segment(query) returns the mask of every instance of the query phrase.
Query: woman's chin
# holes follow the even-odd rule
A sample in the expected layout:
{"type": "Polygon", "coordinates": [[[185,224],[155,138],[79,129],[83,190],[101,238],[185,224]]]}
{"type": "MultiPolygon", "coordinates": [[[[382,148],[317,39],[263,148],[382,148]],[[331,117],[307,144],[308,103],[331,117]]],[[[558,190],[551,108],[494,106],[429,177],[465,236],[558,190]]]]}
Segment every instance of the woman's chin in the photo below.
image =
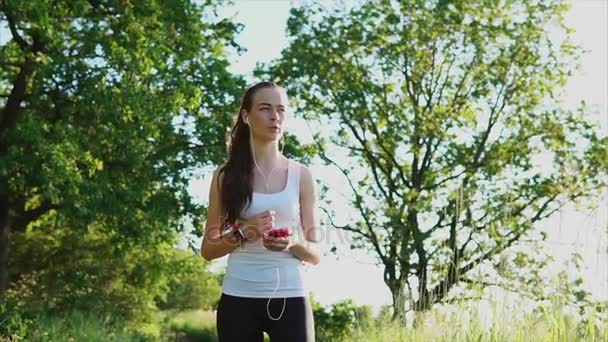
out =
{"type": "Polygon", "coordinates": [[[266,135],[264,136],[259,138],[259,141],[266,143],[271,143],[275,142],[278,144],[280,140],[281,135],[266,135]]]}
{"type": "Polygon", "coordinates": [[[272,133],[268,135],[268,139],[272,141],[277,141],[277,142],[281,139],[282,135],[282,133],[280,132],[278,133],[272,133]]]}

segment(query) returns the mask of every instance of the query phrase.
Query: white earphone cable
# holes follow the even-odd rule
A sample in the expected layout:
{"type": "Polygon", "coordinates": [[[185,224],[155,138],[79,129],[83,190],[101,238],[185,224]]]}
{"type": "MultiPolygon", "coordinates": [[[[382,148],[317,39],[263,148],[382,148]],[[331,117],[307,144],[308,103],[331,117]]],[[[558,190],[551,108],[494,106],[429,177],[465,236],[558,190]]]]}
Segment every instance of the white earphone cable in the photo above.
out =
{"type": "MultiPolygon", "coordinates": [[[[280,272],[278,264],[275,266],[276,274],[276,285],[270,298],[268,298],[267,305],[267,314],[270,319],[274,321],[280,320],[284,313],[286,305],[286,297],[283,297],[283,304],[281,312],[277,318],[273,317],[270,312],[270,303],[278,289],[280,285],[280,272]]],[[[250,139],[250,146],[254,163],[256,167],[264,179],[266,187],[266,193],[268,193],[269,183],[269,178],[277,167],[273,167],[267,179],[265,175],[264,175],[259,166],[256,159],[254,150],[253,137],[251,128],[249,129],[250,139]]],[[[285,144],[283,142],[280,152],[283,153],[283,148],[285,144]]],[[[246,121],[248,125],[252,124],[246,121]]]]}
{"type": "MultiPolygon", "coordinates": [[[[276,166],[272,168],[268,176],[269,177],[266,177],[259,166],[255,155],[253,140],[253,136],[251,127],[253,126],[251,124],[249,120],[245,121],[250,127],[249,131],[250,139],[250,146],[253,160],[256,167],[259,172],[262,176],[264,180],[266,188],[265,189],[267,194],[268,192],[270,179],[272,175],[276,168],[276,166]]],[[[281,155],[285,144],[283,142],[283,145],[280,150],[281,155]]]]}
{"type": "Polygon", "coordinates": [[[280,280],[280,274],[278,265],[275,269],[276,269],[277,280],[277,284],[271,296],[268,300],[267,303],[267,314],[270,319],[276,321],[276,320],[280,320],[281,318],[284,313],[286,305],[286,299],[287,298],[283,297],[283,304],[281,312],[278,317],[272,317],[269,306],[272,298],[278,289],[279,288],[280,280]]]}

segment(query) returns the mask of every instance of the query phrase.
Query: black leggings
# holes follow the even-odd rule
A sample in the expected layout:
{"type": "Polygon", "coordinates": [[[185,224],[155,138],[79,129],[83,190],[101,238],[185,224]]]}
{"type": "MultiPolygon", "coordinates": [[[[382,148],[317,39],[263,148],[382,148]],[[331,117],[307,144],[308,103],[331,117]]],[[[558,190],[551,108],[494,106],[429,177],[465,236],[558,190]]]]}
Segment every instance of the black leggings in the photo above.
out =
{"type": "MultiPolygon", "coordinates": [[[[273,320],[268,317],[267,308],[268,298],[250,298],[233,296],[222,293],[217,310],[217,331],[220,342],[244,341],[251,342],[263,341],[263,331],[268,334],[272,342],[288,341],[299,342],[315,342],[314,329],[314,323],[311,305],[308,297],[290,297],[285,299],[285,308],[283,314],[279,320],[273,320]]],[[[283,298],[273,298],[270,303],[269,308],[270,315],[275,319],[280,316],[283,305],[283,298]]]]}

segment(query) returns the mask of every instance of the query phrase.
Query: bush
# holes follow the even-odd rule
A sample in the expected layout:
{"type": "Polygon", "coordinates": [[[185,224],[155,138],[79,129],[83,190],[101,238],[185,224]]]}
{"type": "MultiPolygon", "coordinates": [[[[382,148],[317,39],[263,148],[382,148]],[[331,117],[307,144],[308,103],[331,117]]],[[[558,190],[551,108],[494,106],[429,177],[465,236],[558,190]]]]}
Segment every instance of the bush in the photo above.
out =
{"type": "Polygon", "coordinates": [[[315,336],[318,341],[350,341],[350,337],[353,332],[364,331],[368,329],[369,325],[373,323],[373,316],[370,306],[356,306],[350,299],[336,303],[328,307],[323,307],[312,298],[313,314],[315,322],[315,336]]]}
{"type": "Polygon", "coordinates": [[[74,311],[95,313],[95,317],[103,324],[124,323],[133,330],[154,338],[160,335],[161,323],[159,306],[178,309],[193,308],[211,308],[219,296],[220,287],[218,276],[206,271],[207,263],[200,257],[190,252],[174,249],[169,243],[152,247],[132,245],[122,253],[109,237],[92,229],[86,234],[63,229],[38,226],[23,233],[16,233],[11,240],[10,279],[14,279],[0,307],[0,319],[6,319],[6,324],[0,328],[5,335],[14,334],[21,336],[27,335],[27,327],[35,318],[47,315],[58,315],[74,311]]]}
{"type": "Polygon", "coordinates": [[[191,252],[180,250],[175,250],[172,257],[169,261],[169,266],[174,272],[168,282],[168,290],[166,296],[157,300],[158,307],[163,310],[197,310],[195,309],[210,310],[216,308],[221,292],[221,275],[217,275],[207,271],[208,263],[202,258],[192,254],[191,252]]]}
{"type": "Polygon", "coordinates": [[[142,247],[134,246],[124,254],[117,253],[115,247],[107,237],[94,233],[82,234],[63,229],[47,229],[40,227],[16,235],[12,240],[10,263],[11,278],[16,280],[10,284],[13,291],[18,295],[22,311],[26,316],[57,315],[75,310],[82,312],[94,312],[101,321],[145,321],[151,318],[156,308],[154,300],[164,288],[166,275],[162,271],[164,258],[167,248],[151,252],[142,247]]]}
{"type": "Polygon", "coordinates": [[[23,303],[20,303],[13,290],[5,292],[0,303],[0,336],[20,338],[26,336],[29,328],[32,324],[33,320],[23,315],[22,310],[23,303]]]}

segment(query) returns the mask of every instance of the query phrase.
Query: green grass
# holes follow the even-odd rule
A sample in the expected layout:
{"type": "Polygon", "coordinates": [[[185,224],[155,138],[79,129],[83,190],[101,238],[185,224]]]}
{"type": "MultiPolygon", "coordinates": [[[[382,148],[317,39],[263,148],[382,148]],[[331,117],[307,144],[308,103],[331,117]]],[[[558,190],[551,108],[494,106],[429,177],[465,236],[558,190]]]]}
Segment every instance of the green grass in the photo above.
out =
{"type": "MultiPolygon", "coordinates": [[[[474,342],[483,341],[496,342],[500,341],[527,342],[531,341],[548,342],[569,342],[573,341],[608,342],[608,326],[602,326],[592,319],[585,322],[575,322],[573,318],[557,310],[552,311],[544,310],[533,313],[519,313],[511,308],[492,306],[492,315],[494,319],[485,322],[479,317],[480,313],[464,306],[448,312],[436,310],[424,314],[421,324],[416,327],[404,327],[404,325],[389,321],[379,322],[362,322],[345,341],[368,341],[372,342],[399,341],[417,341],[474,342]]],[[[192,311],[178,314],[172,321],[174,328],[185,332],[196,341],[215,341],[215,314],[211,312],[199,311],[192,311]]]]}
{"type": "Polygon", "coordinates": [[[424,314],[423,323],[414,328],[408,328],[394,322],[379,322],[365,326],[363,329],[358,329],[345,341],[417,341],[474,342],[481,341],[496,342],[500,341],[525,342],[534,341],[545,342],[569,342],[573,341],[608,342],[608,326],[599,324],[593,318],[586,321],[576,322],[572,317],[557,310],[552,311],[544,310],[535,313],[521,314],[517,311],[493,307],[493,319],[485,325],[475,310],[463,311],[457,311],[449,313],[434,311],[424,314]]]}
{"type": "MultiPolygon", "coordinates": [[[[491,306],[492,319],[485,320],[480,317],[480,312],[464,306],[453,307],[449,310],[434,310],[424,314],[417,327],[408,327],[395,322],[374,320],[370,322],[357,322],[356,327],[344,341],[435,341],[456,342],[501,341],[526,342],[531,341],[550,342],[573,341],[608,342],[608,328],[605,321],[600,322],[592,316],[587,321],[575,321],[573,317],[564,313],[561,309],[524,312],[503,307],[491,306]]],[[[75,312],[62,316],[51,316],[38,318],[30,329],[26,339],[11,339],[7,337],[0,337],[0,341],[120,341],[174,341],[180,338],[185,338],[189,341],[217,341],[215,326],[215,313],[201,310],[176,313],[165,312],[156,325],[152,323],[149,329],[157,333],[145,334],[141,325],[136,331],[128,332],[125,328],[104,324],[94,313],[84,314],[75,312]]],[[[270,341],[266,335],[265,341],[270,341]]]]}
{"type": "MultiPolygon", "coordinates": [[[[128,332],[123,329],[116,326],[111,326],[100,321],[93,313],[85,314],[78,312],[73,312],[60,316],[47,316],[38,318],[30,329],[27,337],[25,340],[34,342],[51,341],[85,341],[89,342],[136,341],[141,341],[141,337],[136,334],[128,332]]],[[[12,339],[16,342],[20,339],[12,339]]]]}
{"type": "Polygon", "coordinates": [[[215,313],[201,310],[199,310],[177,313],[175,316],[168,320],[168,327],[174,337],[181,336],[187,336],[190,340],[204,342],[213,342],[217,341],[215,322],[215,313]]]}
{"type": "MultiPolygon", "coordinates": [[[[186,336],[193,341],[208,342],[217,341],[216,330],[216,317],[214,312],[212,312],[201,310],[195,310],[179,313],[169,320],[168,327],[174,334],[186,336]]],[[[269,341],[268,337],[265,333],[265,341],[269,341]]]]}

